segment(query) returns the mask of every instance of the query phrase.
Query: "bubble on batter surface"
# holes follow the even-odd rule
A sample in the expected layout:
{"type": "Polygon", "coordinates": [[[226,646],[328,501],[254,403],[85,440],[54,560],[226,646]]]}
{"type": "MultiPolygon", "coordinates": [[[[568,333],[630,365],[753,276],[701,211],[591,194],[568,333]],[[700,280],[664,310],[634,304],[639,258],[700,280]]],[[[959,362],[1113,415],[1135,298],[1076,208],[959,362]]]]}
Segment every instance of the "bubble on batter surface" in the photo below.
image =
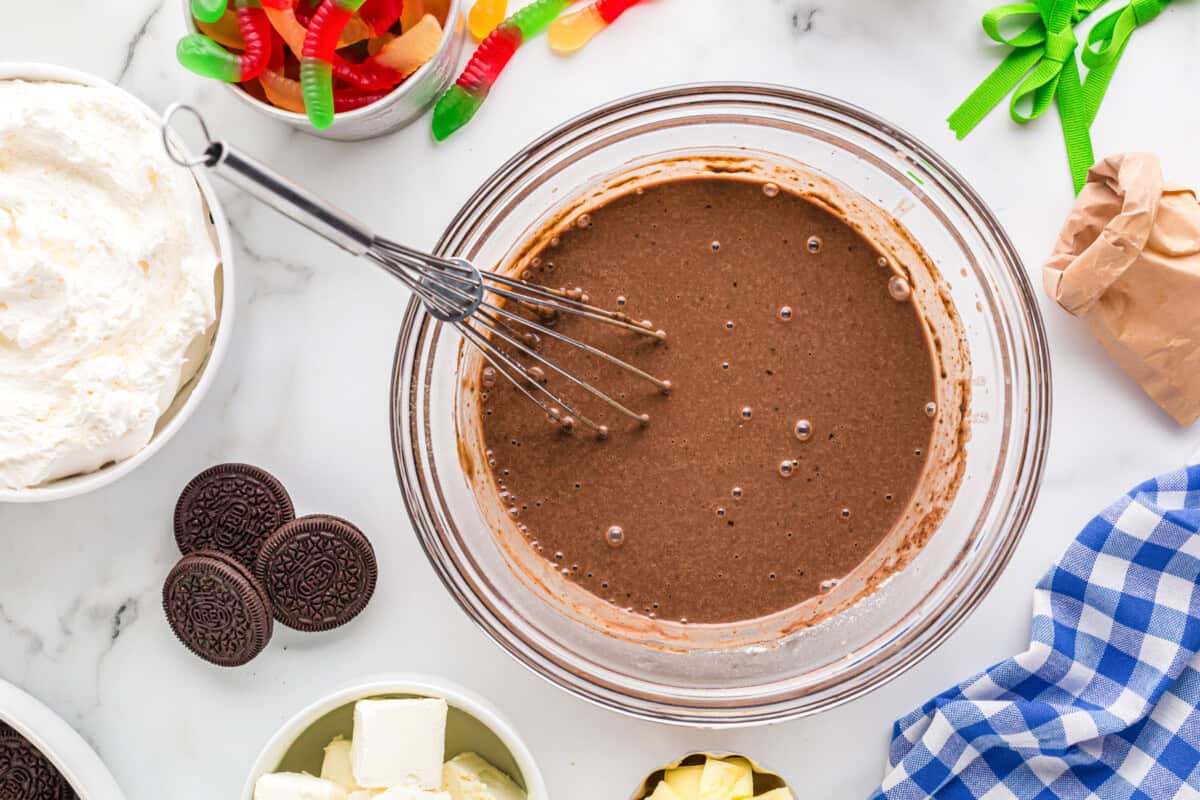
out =
{"type": "Polygon", "coordinates": [[[819,253],[822,247],[823,243],[820,237],[815,236],[811,236],[807,241],[806,245],[809,252],[814,254],[819,253]]]}
{"type": "Polygon", "coordinates": [[[611,547],[620,547],[626,542],[626,534],[623,528],[617,524],[609,527],[605,534],[605,541],[611,547]]]}
{"type": "Polygon", "coordinates": [[[900,302],[907,302],[911,297],[911,287],[907,280],[899,276],[893,276],[888,283],[888,291],[893,300],[900,302]]]}
{"type": "Polygon", "coordinates": [[[811,422],[806,419],[800,419],[795,424],[794,429],[794,433],[797,439],[803,442],[809,441],[813,434],[813,427],[811,422]]]}

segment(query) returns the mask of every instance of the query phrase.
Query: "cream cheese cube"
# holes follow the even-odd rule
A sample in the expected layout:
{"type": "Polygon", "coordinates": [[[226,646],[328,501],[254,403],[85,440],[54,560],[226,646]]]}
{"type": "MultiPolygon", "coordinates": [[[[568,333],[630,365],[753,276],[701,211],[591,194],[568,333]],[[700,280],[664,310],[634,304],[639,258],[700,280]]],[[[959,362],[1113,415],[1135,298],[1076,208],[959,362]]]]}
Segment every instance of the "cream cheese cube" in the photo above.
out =
{"type": "Polygon", "coordinates": [[[440,789],[448,707],[445,699],[406,699],[362,700],[355,704],[351,757],[354,779],[359,786],[366,788],[386,788],[406,786],[428,789],[440,789]]]}
{"type": "Polygon", "coordinates": [[[296,773],[276,773],[261,776],[255,783],[254,800],[346,800],[346,792],[335,783],[306,774],[296,773]]]}
{"type": "Polygon", "coordinates": [[[442,787],[449,792],[450,800],[526,800],[526,795],[509,776],[475,753],[463,753],[445,763],[442,774],[442,787]]]}
{"type": "Polygon", "coordinates": [[[354,778],[351,759],[351,742],[339,736],[329,743],[324,750],[324,757],[321,770],[321,778],[337,784],[348,793],[354,793],[360,789],[354,778]]]}

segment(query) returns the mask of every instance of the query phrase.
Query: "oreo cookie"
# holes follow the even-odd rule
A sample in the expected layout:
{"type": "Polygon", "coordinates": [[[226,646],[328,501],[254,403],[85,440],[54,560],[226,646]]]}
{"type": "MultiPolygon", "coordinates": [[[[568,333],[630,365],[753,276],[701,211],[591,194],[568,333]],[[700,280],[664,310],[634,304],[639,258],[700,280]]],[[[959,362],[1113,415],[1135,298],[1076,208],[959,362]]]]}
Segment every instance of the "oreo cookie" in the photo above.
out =
{"type": "Polygon", "coordinates": [[[9,726],[0,721],[0,797],[4,800],[78,800],[78,796],[66,779],[46,756],[9,726]]]}
{"type": "Polygon", "coordinates": [[[235,667],[249,662],[264,650],[272,635],[272,604],[264,588],[240,562],[222,553],[203,550],[186,556],[177,563],[166,579],[163,592],[163,606],[170,626],[181,642],[197,656],[218,666],[235,667]]]}
{"type": "Polygon", "coordinates": [[[174,518],[175,537],[181,552],[185,555],[202,550],[218,551],[233,557],[248,569],[253,569],[261,545],[269,535],[295,518],[293,503],[282,483],[269,473],[257,467],[245,464],[230,463],[214,466],[200,473],[188,483],[177,502],[174,518]]]}
{"type": "Polygon", "coordinates": [[[265,541],[256,562],[255,574],[270,596],[277,620],[288,627],[307,632],[326,631],[346,624],[364,609],[374,593],[378,575],[376,558],[370,542],[358,528],[343,519],[326,515],[312,515],[297,519],[283,526],[265,541]]]}

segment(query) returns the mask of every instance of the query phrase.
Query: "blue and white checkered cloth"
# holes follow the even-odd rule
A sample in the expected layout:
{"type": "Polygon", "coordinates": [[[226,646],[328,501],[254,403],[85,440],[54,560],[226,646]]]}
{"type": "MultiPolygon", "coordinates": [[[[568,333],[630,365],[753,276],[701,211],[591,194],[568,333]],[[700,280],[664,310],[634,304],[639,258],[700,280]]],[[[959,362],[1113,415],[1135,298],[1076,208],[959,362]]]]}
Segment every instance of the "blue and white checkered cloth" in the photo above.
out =
{"type": "Polygon", "coordinates": [[[932,797],[942,800],[1050,799],[1163,800],[1200,797],[1200,557],[1200,465],[1144,482],[1092,520],[1036,587],[1031,648],[936,697],[895,724],[888,771],[872,800],[905,800],[932,797]]]}

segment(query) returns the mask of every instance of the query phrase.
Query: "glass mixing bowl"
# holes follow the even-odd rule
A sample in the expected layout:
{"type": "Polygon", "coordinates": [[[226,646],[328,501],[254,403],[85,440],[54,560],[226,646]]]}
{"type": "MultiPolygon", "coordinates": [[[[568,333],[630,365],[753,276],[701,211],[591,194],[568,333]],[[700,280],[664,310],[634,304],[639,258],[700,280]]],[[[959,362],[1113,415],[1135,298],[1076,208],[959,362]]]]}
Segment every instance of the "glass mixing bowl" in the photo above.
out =
{"type": "Polygon", "coordinates": [[[438,254],[465,257],[484,267],[506,264],[529,236],[569,200],[632,166],[685,155],[733,155],[789,164],[860,195],[901,222],[939,271],[959,313],[971,359],[970,435],[962,484],[939,528],[907,566],[849,609],[775,640],[734,646],[662,647],[647,639],[615,636],[571,617],[525,583],[497,544],[460,462],[455,411],[461,385],[459,336],[412,301],[404,319],[394,365],[391,422],[397,472],[416,532],[436,572],[467,613],[509,653],[546,679],[597,704],[648,719],[710,726],[769,722],[818,712],[862,695],[910,668],[943,641],[982,599],[1006,564],[1028,519],[1041,475],[1050,420],[1049,367],[1045,333],[1022,264],[995,217],[962,178],[929,148],[877,117],[831,98],[775,86],[703,85],[668,89],[620,100],[574,119],[530,145],[491,175],[453,220],[438,244],[438,254]]]}

